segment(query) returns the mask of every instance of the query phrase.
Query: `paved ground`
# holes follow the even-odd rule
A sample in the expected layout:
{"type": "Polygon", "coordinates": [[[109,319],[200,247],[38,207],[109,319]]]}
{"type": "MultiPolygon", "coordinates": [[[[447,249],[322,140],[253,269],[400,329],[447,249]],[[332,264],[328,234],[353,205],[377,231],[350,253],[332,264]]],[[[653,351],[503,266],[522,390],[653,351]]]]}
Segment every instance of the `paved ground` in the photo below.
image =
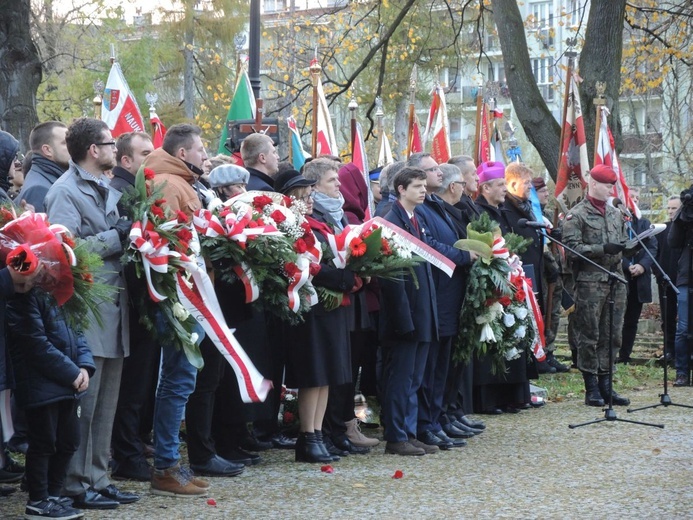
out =
{"type": "MultiPolygon", "coordinates": [[[[149,496],[146,484],[126,483],[122,488],[143,493],[142,501],[111,512],[88,512],[87,519],[173,519],[322,518],[354,519],[489,518],[593,519],[602,518],[693,518],[693,409],[670,407],[631,413],[618,407],[617,417],[664,424],[664,429],[621,422],[607,422],[570,430],[567,425],[604,417],[599,408],[588,408],[575,398],[516,415],[484,417],[489,429],[469,442],[467,447],[420,458],[407,458],[383,454],[382,444],[369,456],[352,456],[333,464],[334,474],[321,473],[319,465],[292,463],[293,452],[273,451],[263,454],[264,462],[236,478],[212,479],[211,497],[217,506],[209,506],[206,499],[172,499],[149,496]],[[400,481],[390,478],[397,469],[405,474],[400,481]]],[[[20,518],[25,496],[19,492],[9,499],[0,499],[0,518],[20,518]]],[[[657,389],[629,392],[634,407],[658,403],[657,389]]],[[[672,388],[669,393],[675,403],[693,405],[693,388],[672,388]]]]}

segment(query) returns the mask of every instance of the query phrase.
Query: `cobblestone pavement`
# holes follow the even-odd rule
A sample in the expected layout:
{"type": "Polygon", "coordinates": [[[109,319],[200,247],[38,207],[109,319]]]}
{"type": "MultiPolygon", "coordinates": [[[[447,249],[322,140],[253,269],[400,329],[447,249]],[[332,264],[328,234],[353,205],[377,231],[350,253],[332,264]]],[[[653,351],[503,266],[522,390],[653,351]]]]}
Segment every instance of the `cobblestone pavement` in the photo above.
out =
{"type": "MultiPolygon", "coordinates": [[[[210,493],[217,505],[208,505],[207,498],[185,499],[149,496],[146,484],[120,482],[121,488],[143,493],[140,502],[107,512],[87,512],[87,519],[173,519],[324,518],[354,519],[491,518],[589,519],[644,518],[693,518],[693,409],[666,407],[632,413],[616,407],[618,418],[665,424],[664,429],[621,422],[605,422],[570,430],[568,425],[604,417],[600,408],[587,408],[577,398],[512,415],[484,417],[488,431],[470,440],[466,447],[413,459],[383,454],[383,442],[368,456],[351,456],[333,464],[334,474],[322,473],[319,465],[293,463],[293,452],[275,450],[263,453],[263,463],[234,478],[213,478],[210,493]],[[390,478],[398,469],[404,473],[401,479],[390,478]]],[[[19,492],[8,499],[0,499],[1,518],[21,518],[25,495],[19,492]]],[[[656,389],[628,392],[633,408],[660,402],[656,389]]],[[[674,403],[693,405],[693,388],[673,388],[669,391],[674,403]]]]}

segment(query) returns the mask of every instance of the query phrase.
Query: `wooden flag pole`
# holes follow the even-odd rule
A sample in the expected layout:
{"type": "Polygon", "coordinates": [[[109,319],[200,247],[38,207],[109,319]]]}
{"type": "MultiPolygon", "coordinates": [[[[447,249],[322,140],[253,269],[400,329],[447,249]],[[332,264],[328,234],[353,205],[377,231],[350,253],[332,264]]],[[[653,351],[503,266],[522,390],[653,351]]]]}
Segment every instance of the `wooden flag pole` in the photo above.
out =
{"type": "Polygon", "coordinates": [[[478,86],[477,97],[476,121],[475,130],[474,149],[473,156],[475,163],[477,166],[481,163],[480,159],[481,159],[479,151],[482,114],[483,99],[482,86],[478,86]]]}
{"type": "Polygon", "coordinates": [[[317,59],[317,49],[316,47],[315,56],[310,65],[310,69],[313,85],[313,98],[312,102],[313,106],[312,131],[312,144],[311,149],[312,157],[315,158],[317,153],[317,136],[318,114],[318,83],[322,69],[317,59]]]}
{"type": "Polygon", "coordinates": [[[595,163],[598,154],[601,126],[601,108],[606,105],[606,99],[604,95],[606,88],[606,83],[598,81],[596,83],[597,98],[592,99],[596,109],[595,137],[594,138],[594,158],[593,163],[595,163]]]}
{"type": "Polygon", "coordinates": [[[354,161],[354,155],[356,143],[357,135],[356,122],[356,111],[358,108],[358,103],[355,98],[352,90],[352,97],[348,105],[348,108],[350,112],[350,121],[351,143],[351,160],[354,161]]]}
{"type": "Polygon", "coordinates": [[[409,158],[411,151],[413,136],[413,126],[415,123],[415,97],[416,93],[417,71],[417,66],[416,63],[413,67],[410,77],[410,96],[409,103],[408,126],[408,136],[406,157],[409,158]]]}

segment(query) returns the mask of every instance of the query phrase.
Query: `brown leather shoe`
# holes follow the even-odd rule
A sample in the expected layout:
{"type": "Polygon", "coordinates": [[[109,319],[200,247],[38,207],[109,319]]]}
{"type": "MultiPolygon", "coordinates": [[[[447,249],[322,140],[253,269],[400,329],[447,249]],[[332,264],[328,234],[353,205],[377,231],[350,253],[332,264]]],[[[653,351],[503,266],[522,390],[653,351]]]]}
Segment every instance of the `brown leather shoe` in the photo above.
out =
{"type": "Polygon", "coordinates": [[[421,456],[426,454],[424,449],[415,447],[412,443],[405,441],[399,442],[386,442],[385,453],[388,454],[392,454],[406,456],[421,456]]]}
{"type": "Polygon", "coordinates": [[[193,481],[201,479],[196,479],[187,471],[182,469],[179,463],[175,466],[161,470],[154,470],[151,482],[150,492],[154,495],[165,496],[192,497],[207,495],[207,489],[195,485],[193,481]]]}
{"type": "Polygon", "coordinates": [[[415,438],[410,438],[409,443],[416,447],[424,450],[426,454],[434,454],[440,451],[439,447],[435,445],[430,445],[426,444],[415,438]]]}

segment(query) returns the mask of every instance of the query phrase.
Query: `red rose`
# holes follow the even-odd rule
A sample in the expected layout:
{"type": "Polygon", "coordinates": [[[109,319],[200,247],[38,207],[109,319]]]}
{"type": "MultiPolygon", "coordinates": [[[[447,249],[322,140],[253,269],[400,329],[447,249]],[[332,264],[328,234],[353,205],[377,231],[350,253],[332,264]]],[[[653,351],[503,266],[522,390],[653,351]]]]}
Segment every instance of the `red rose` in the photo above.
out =
{"type": "Polygon", "coordinates": [[[293,200],[289,197],[285,195],[283,196],[284,204],[287,207],[291,207],[293,203],[293,200]]]}
{"type": "Polygon", "coordinates": [[[285,411],[283,415],[283,420],[285,424],[290,424],[294,421],[294,417],[295,418],[293,413],[289,411],[285,411]]]}
{"type": "Polygon", "coordinates": [[[393,253],[388,241],[386,239],[382,238],[381,240],[382,252],[384,256],[391,256],[393,253]]]}
{"type": "Polygon", "coordinates": [[[498,301],[505,307],[509,306],[511,304],[512,300],[507,296],[502,296],[498,301]]]}
{"type": "Polygon", "coordinates": [[[150,212],[155,216],[162,219],[166,217],[165,216],[164,212],[161,208],[161,207],[154,205],[153,204],[150,208],[150,212]]]}
{"type": "Polygon", "coordinates": [[[285,215],[279,210],[274,210],[270,215],[271,218],[278,224],[279,224],[285,221],[286,219],[285,215]]]}
{"type": "Polygon", "coordinates": [[[192,232],[187,228],[181,228],[176,234],[177,237],[182,241],[189,242],[193,237],[192,232]]]}
{"type": "Polygon", "coordinates": [[[296,252],[300,254],[304,253],[309,249],[305,240],[301,238],[298,238],[294,244],[294,248],[296,252]]]}
{"type": "Polygon", "coordinates": [[[247,225],[248,228],[257,228],[259,225],[257,221],[250,220],[247,225]]]}
{"type": "Polygon", "coordinates": [[[301,227],[304,231],[305,234],[307,234],[311,232],[311,229],[309,224],[307,223],[309,222],[303,222],[301,225],[301,227]]]}
{"type": "Polygon", "coordinates": [[[312,262],[309,267],[309,271],[310,275],[314,277],[315,276],[319,273],[321,269],[321,265],[317,263],[313,262],[312,262]]]}
{"type": "Polygon", "coordinates": [[[144,176],[146,180],[153,180],[155,176],[155,172],[152,170],[148,168],[144,168],[144,176]]]}
{"type": "Polygon", "coordinates": [[[258,218],[255,222],[257,225],[258,226],[264,226],[266,225],[264,220],[262,218],[258,218]]]}
{"type": "Polygon", "coordinates": [[[176,210],[177,221],[180,223],[188,223],[189,219],[187,215],[183,212],[180,210],[176,210]]]}
{"type": "Polygon", "coordinates": [[[303,239],[305,242],[308,248],[312,248],[314,247],[316,243],[316,239],[313,233],[312,232],[308,232],[304,234],[303,239]]]}
{"type": "Polygon", "coordinates": [[[515,299],[518,301],[524,301],[526,298],[526,294],[524,290],[520,289],[521,290],[517,290],[515,294],[515,299]]]}
{"type": "Polygon", "coordinates": [[[292,278],[298,273],[299,273],[299,270],[295,263],[291,262],[287,262],[284,267],[284,270],[289,277],[292,278]]]}
{"type": "Polygon", "coordinates": [[[253,201],[253,205],[256,210],[261,211],[262,211],[264,207],[268,205],[273,203],[273,200],[269,197],[265,195],[260,195],[262,196],[258,196],[254,197],[253,201]]]}
{"type": "Polygon", "coordinates": [[[352,256],[357,257],[363,256],[366,252],[367,248],[366,244],[360,238],[356,237],[351,241],[349,245],[352,256]]]}

